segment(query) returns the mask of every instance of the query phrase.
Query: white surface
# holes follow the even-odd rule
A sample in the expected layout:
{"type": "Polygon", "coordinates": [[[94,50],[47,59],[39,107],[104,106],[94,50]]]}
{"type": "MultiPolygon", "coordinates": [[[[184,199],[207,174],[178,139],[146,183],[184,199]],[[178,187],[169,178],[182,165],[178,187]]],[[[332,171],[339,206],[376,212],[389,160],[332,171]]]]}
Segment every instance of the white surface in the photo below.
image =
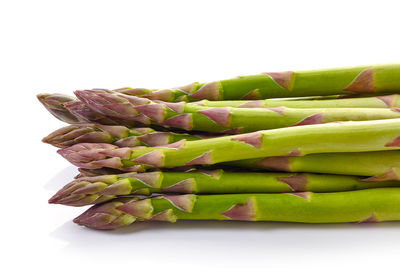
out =
{"type": "Polygon", "coordinates": [[[50,116],[36,100],[35,95],[40,92],[54,92],[69,93],[73,90],[97,87],[116,88],[126,86],[158,88],[182,85],[195,81],[203,81],[268,71],[332,67],[375,63],[400,62],[399,8],[394,1],[204,1],[69,1],[0,1],[0,27],[1,142],[1,241],[0,266],[81,267],[122,267],[187,266],[240,266],[263,263],[277,267],[378,267],[396,267],[398,262],[400,223],[369,225],[316,225],[261,223],[182,222],[174,224],[139,224],[120,231],[100,232],[78,227],[70,221],[84,209],[48,205],[46,200],[75,174],[75,169],[55,153],[55,149],[39,142],[41,138],[63,124],[50,116]]]}

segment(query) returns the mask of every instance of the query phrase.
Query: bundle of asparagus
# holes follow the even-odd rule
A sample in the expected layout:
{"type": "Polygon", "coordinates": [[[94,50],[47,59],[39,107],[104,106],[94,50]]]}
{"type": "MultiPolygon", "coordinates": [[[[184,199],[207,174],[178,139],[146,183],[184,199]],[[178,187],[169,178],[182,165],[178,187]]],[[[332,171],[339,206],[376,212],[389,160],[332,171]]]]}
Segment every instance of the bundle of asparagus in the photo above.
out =
{"type": "Polygon", "coordinates": [[[153,90],[138,88],[75,90],[76,98],[61,94],[39,94],[38,99],[55,117],[69,124],[45,137],[43,141],[59,148],[58,153],[79,168],[80,174],[50,198],[49,203],[77,206],[94,205],[74,220],[77,224],[98,229],[112,229],[132,224],[136,221],[165,221],[174,222],[178,219],[265,221],[283,221],[313,223],[400,221],[400,99],[400,65],[395,64],[296,72],[272,72],[205,83],[194,83],[183,87],[153,90]]]}

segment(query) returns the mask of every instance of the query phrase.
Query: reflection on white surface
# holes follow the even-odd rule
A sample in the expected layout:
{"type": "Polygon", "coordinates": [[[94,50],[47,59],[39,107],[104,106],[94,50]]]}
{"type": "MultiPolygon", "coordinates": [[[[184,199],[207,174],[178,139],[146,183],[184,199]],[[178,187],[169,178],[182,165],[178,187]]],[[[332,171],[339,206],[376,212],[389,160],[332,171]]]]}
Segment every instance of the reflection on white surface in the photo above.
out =
{"type": "MultiPolygon", "coordinates": [[[[97,231],[77,226],[70,221],[54,230],[50,235],[55,238],[67,242],[66,252],[77,254],[83,250],[87,253],[107,252],[107,254],[116,254],[123,259],[139,258],[150,262],[159,261],[173,265],[177,261],[184,263],[189,263],[196,259],[196,264],[224,263],[228,257],[238,263],[245,263],[249,261],[270,263],[280,259],[280,264],[287,263],[293,263],[308,262],[307,258],[312,254],[314,260],[332,258],[333,254],[342,258],[347,258],[351,255],[363,255],[370,251],[392,252],[396,249],[400,236],[400,223],[366,224],[362,225],[348,224],[328,224],[322,225],[310,224],[243,222],[187,221],[179,221],[175,223],[136,223],[128,227],[113,231],[97,231]]],[[[331,267],[328,262],[325,267],[331,267]]]]}

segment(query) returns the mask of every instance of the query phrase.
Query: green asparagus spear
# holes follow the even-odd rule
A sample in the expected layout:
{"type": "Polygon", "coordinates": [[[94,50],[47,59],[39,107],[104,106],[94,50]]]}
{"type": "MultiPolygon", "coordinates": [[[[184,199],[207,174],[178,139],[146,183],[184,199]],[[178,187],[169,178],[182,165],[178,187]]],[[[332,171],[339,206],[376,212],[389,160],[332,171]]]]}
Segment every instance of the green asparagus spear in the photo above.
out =
{"type": "Polygon", "coordinates": [[[221,170],[198,170],[187,172],[163,172],[159,171],[144,173],[128,173],[116,175],[106,175],[94,177],[83,177],[75,180],[65,186],[50,199],[49,203],[61,204],[73,206],[81,206],[103,202],[114,198],[118,196],[135,194],[144,195],[149,195],[153,193],[188,193],[211,194],[242,193],[271,193],[308,191],[317,192],[331,192],[383,187],[400,187],[400,181],[370,182],[362,181],[363,177],[325,174],[299,173],[267,173],[245,172],[229,172],[221,170]]]}
{"type": "Polygon", "coordinates": [[[280,128],[292,126],[323,123],[341,121],[357,121],[399,118],[400,112],[389,109],[374,108],[324,108],[302,109],[280,107],[272,108],[242,108],[220,107],[209,108],[191,104],[179,103],[154,103],[149,100],[141,99],[109,91],[89,90],[75,92],[79,99],[87,104],[90,108],[106,115],[122,119],[134,118],[140,113],[153,120],[153,124],[158,124],[163,126],[179,128],[186,130],[191,130],[228,133],[232,134],[251,132],[261,130],[280,128]]]}
{"type": "Polygon", "coordinates": [[[400,149],[400,119],[395,119],[358,122],[342,122],[302,126],[261,131],[246,134],[229,136],[193,141],[182,140],[172,144],[156,147],[122,148],[109,144],[101,144],[93,143],[79,144],[57,151],[65,158],[79,167],[93,169],[107,167],[119,169],[138,164],[142,164],[154,167],[174,167],[196,165],[209,165],[224,162],[263,157],[292,155],[298,156],[316,153],[351,152],[358,152],[392,150],[400,149]]]}
{"type": "MultiPolygon", "coordinates": [[[[225,168],[239,167],[256,170],[282,171],[289,172],[305,172],[331,174],[353,175],[360,176],[367,176],[369,181],[400,180],[400,150],[392,151],[363,152],[359,153],[336,153],[314,154],[303,156],[281,156],[241,160],[221,163],[220,167],[225,168]]],[[[116,174],[118,170],[112,169],[106,172],[91,170],[79,169],[84,173],[80,176],[93,176],[109,174],[116,174]]]]}
{"type": "MultiPolygon", "coordinates": [[[[250,159],[228,162],[223,164],[229,167],[243,167],[253,169],[258,169],[293,172],[306,172],[334,174],[353,175],[373,177],[368,180],[396,180],[400,179],[400,151],[396,150],[394,151],[362,152],[363,153],[341,153],[313,154],[305,156],[284,156],[250,159]]],[[[141,145],[150,146],[155,146],[164,145],[176,142],[183,139],[192,140],[198,140],[206,137],[202,136],[165,132],[157,132],[150,128],[140,128],[130,129],[120,126],[107,126],[92,124],[78,124],[60,128],[42,140],[61,148],[65,148],[74,144],[85,142],[94,143],[111,143],[120,147],[132,147],[141,145]]],[[[105,173],[96,173],[84,170],[85,176],[94,176],[108,174],[115,174],[115,169],[105,173]]]]}
{"type": "Polygon", "coordinates": [[[400,83],[400,64],[387,64],[385,65],[373,65],[331,69],[306,71],[267,72],[255,75],[241,76],[235,78],[205,83],[200,83],[196,82],[186,86],[169,89],[156,90],[136,89],[119,90],[119,92],[130,94],[134,94],[154,100],[160,100],[172,102],[185,101],[193,101],[205,99],[212,100],[232,100],[251,99],[249,100],[287,97],[308,96],[317,96],[343,94],[366,93],[399,93],[400,83]]]}
{"type": "Polygon", "coordinates": [[[93,206],[74,220],[77,224],[96,229],[113,229],[129,225],[136,221],[163,221],[174,222],[179,219],[196,220],[229,220],[252,221],[275,221],[313,223],[369,222],[400,221],[400,188],[378,188],[353,191],[325,193],[314,193],[310,192],[292,193],[246,194],[198,195],[191,194],[162,196],[139,200],[135,198],[120,198],[101,204],[93,206]]]}
{"type": "MultiPolygon", "coordinates": [[[[242,160],[225,163],[225,165],[235,167],[235,166],[253,169],[258,169],[293,172],[308,172],[366,176],[373,176],[375,180],[398,180],[400,175],[400,151],[394,151],[367,152],[357,153],[343,153],[313,154],[305,156],[283,156],[262,158],[242,160]]],[[[162,132],[156,132],[150,128],[140,128],[130,129],[120,126],[107,126],[92,124],[78,124],[61,128],[43,139],[43,141],[62,148],[83,142],[98,143],[96,142],[111,143],[120,147],[131,147],[140,145],[155,146],[169,144],[183,139],[192,140],[200,139],[200,136],[185,134],[162,132]]],[[[86,172],[86,176],[91,176],[102,175],[104,173],[96,174],[86,172]]],[[[115,170],[112,171],[105,174],[114,174],[115,170]]]]}
{"type": "Polygon", "coordinates": [[[229,166],[235,166],[256,169],[293,172],[304,172],[325,173],[351,175],[365,176],[369,176],[368,181],[400,180],[400,150],[390,151],[340,153],[312,154],[304,156],[282,156],[262,158],[242,160],[224,163],[229,166]]]}

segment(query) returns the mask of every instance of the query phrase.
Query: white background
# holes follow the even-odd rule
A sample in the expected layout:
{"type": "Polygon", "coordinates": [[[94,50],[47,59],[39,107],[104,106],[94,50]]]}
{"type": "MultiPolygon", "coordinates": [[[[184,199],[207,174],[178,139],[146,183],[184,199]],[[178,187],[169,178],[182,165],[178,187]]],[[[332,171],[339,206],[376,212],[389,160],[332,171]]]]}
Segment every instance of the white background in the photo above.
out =
{"type": "Polygon", "coordinates": [[[231,1],[39,1],[0,1],[0,94],[1,142],[0,267],[72,267],[147,267],[248,266],[262,263],[274,267],[398,267],[398,257],[400,246],[400,223],[389,223],[362,225],[348,224],[326,225],[282,224],[278,223],[192,222],[137,224],[122,230],[107,232],[95,231],[77,226],[70,221],[85,209],[47,205],[47,199],[60,187],[72,179],[77,170],[55,153],[54,148],[39,141],[43,136],[63,125],[44,110],[34,96],[40,92],[57,92],[70,94],[73,89],[135,87],[162,88],[184,85],[194,81],[204,81],[260,72],[307,69],[391,62],[400,62],[400,27],[399,7],[395,1],[231,1]]]}

